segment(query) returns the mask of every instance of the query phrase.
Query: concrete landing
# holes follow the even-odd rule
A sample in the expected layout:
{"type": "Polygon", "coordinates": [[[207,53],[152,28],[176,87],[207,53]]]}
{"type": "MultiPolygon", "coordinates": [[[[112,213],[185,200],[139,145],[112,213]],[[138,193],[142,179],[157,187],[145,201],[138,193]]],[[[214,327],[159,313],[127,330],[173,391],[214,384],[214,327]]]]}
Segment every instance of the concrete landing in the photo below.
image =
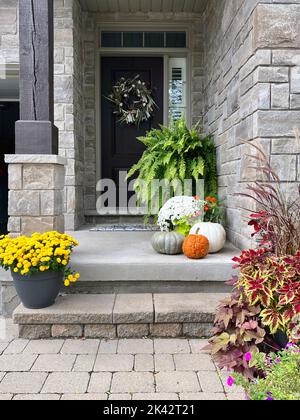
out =
{"type": "Polygon", "coordinates": [[[197,261],[187,259],[184,255],[172,256],[159,255],[151,248],[151,238],[154,233],[148,232],[101,232],[80,231],[70,233],[79,241],[80,247],[76,249],[72,257],[72,266],[81,273],[81,284],[85,282],[124,282],[128,283],[159,282],[175,283],[190,282],[214,282],[223,283],[230,279],[234,273],[232,259],[235,255],[239,255],[240,251],[228,242],[222,252],[197,261]]]}
{"type": "Polygon", "coordinates": [[[95,338],[136,338],[149,336],[158,337],[189,337],[208,338],[210,334],[217,306],[226,295],[222,294],[134,294],[112,295],[69,295],[59,297],[55,305],[49,308],[38,310],[25,309],[21,304],[15,311],[13,317],[15,323],[19,325],[20,337],[29,339],[78,337],[95,338]]]}

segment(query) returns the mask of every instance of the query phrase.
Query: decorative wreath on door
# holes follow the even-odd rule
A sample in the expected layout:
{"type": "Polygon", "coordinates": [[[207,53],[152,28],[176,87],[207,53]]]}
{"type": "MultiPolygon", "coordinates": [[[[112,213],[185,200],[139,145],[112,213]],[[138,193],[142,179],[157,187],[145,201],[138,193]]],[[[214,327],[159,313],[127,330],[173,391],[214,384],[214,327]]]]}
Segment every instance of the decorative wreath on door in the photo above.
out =
{"type": "Polygon", "coordinates": [[[143,122],[148,121],[152,116],[157,106],[152,95],[152,89],[147,84],[140,79],[140,75],[138,75],[133,78],[121,78],[113,88],[112,92],[107,99],[115,105],[117,109],[113,112],[118,116],[118,122],[129,125],[132,124],[139,126],[143,122]]]}

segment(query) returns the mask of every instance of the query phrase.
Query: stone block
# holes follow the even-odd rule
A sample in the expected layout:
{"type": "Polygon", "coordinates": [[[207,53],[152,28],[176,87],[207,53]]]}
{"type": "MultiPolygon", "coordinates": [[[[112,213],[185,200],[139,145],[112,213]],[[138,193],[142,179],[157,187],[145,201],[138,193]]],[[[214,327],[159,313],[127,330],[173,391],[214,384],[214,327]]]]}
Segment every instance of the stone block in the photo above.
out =
{"type": "Polygon", "coordinates": [[[129,372],[133,370],[134,362],[134,358],[132,355],[118,354],[112,355],[114,354],[102,354],[97,357],[94,368],[94,372],[129,372]]]}
{"type": "Polygon", "coordinates": [[[151,393],[155,392],[154,379],[154,375],[149,372],[119,372],[114,374],[111,387],[111,393],[137,393],[142,390],[146,393],[150,392],[151,393]]]}
{"type": "Polygon", "coordinates": [[[216,368],[211,359],[211,355],[201,354],[175,354],[174,357],[175,366],[177,371],[206,371],[215,372],[216,368]]]}
{"type": "Polygon", "coordinates": [[[75,295],[59,296],[54,306],[41,310],[29,310],[20,305],[14,313],[14,321],[19,324],[54,324],[58,325],[65,324],[76,324],[74,325],[108,324],[112,324],[112,313],[115,297],[114,295],[95,295],[73,294],[75,295]]]}
{"type": "Polygon", "coordinates": [[[40,372],[69,372],[72,370],[76,357],[76,356],[56,354],[45,354],[39,356],[32,367],[31,371],[40,372]]]}
{"type": "Polygon", "coordinates": [[[100,354],[117,354],[118,340],[107,340],[103,339],[102,341],[101,339],[100,346],[98,352],[100,354]]]}
{"type": "Polygon", "coordinates": [[[8,186],[9,190],[21,190],[22,188],[22,177],[23,169],[21,164],[13,164],[8,166],[8,181],[9,179],[8,186]]]}
{"type": "MultiPolygon", "coordinates": [[[[19,395],[15,395],[13,399],[15,401],[56,401],[60,400],[60,395],[50,394],[42,394],[44,395],[39,394],[33,395],[35,394],[17,394],[19,395]]],[[[0,398],[1,400],[1,396],[0,398]]]]}
{"type": "Polygon", "coordinates": [[[61,397],[61,401],[103,401],[107,400],[108,395],[106,394],[94,394],[88,393],[90,394],[65,394],[61,397]]]}
{"type": "Polygon", "coordinates": [[[299,94],[300,92],[300,66],[296,66],[298,67],[293,67],[291,70],[291,93],[299,94]]]}
{"type": "Polygon", "coordinates": [[[225,392],[223,387],[222,382],[217,372],[213,373],[214,372],[206,372],[200,371],[202,372],[198,372],[198,375],[201,387],[203,391],[203,392],[210,393],[221,393],[225,392]]]}
{"type": "Polygon", "coordinates": [[[118,351],[117,349],[118,354],[153,354],[153,341],[149,339],[120,339],[119,342],[118,347],[118,351]]]}
{"type": "Polygon", "coordinates": [[[71,372],[63,373],[65,372],[55,373],[50,374],[47,379],[45,383],[41,392],[48,394],[84,394],[87,390],[88,385],[90,377],[89,373],[77,372],[71,372]]]}
{"type": "Polygon", "coordinates": [[[190,393],[195,392],[201,392],[200,387],[197,376],[195,372],[160,372],[155,375],[156,383],[156,388],[158,393],[165,392],[167,393],[172,392],[170,393],[186,392],[190,393]]]}
{"type": "Polygon", "coordinates": [[[42,233],[55,230],[59,232],[64,233],[64,220],[63,216],[57,216],[53,217],[49,216],[42,217],[22,217],[21,222],[21,228],[22,234],[26,235],[30,235],[35,232],[39,232],[42,233]]]}
{"type": "Polygon", "coordinates": [[[268,67],[260,66],[255,72],[254,78],[254,82],[257,83],[287,83],[289,80],[289,69],[286,67],[268,67]]]}
{"type": "Polygon", "coordinates": [[[154,372],[154,362],[153,355],[143,354],[139,354],[135,356],[135,359],[134,370],[138,372],[138,371],[143,372],[154,372]]]}
{"type": "Polygon", "coordinates": [[[294,136],[294,129],[300,126],[300,111],[258,111],[254,117],[254,137],[257,138],[290,137],[294,136]]]}
{"type": "Polygon", "coordinates": [[[191,351],[188,341],[183,339],[154,339],[154,353],[157,354],[189,354],[191,351]]]}
{"type": "Polygon", "coordinates": [[[173,356],[170,354],[155,354],[154,357],[155,368],[155,372],[168,371],[173,371],[175,370],[175,366],[173,356]]]}
{"type": "Polygon", "coordinates": [[[275,154],[291,154],[289,155],[296,154],[300,154],[300,142],[297,141],[295,137],[291,138],[287,138],[283,137],[284,138],[272,139],[272,153],[275,154]]]}
{"type": "Polygon", "coordinates": [[[23,171],[23,188],[26,190],[59,190],[63,189],[64,185],[64,175],[65,173],[63,165],[43,164],[24,164],[23,171]]]}
{"type": "Polygon", "coordinates": [[[87,338],[93,338],[112,339],[116,338],[117,334],[116,333],[116,326],[114,325],[105,325],[101,324],[95,325],[97,324],[93,325],[85,325],[84,330],[84,336],[87,338]]]}
{"type": "Polygon", "coordinates": [[[260,48],[300,48],[300,5],[296,4],[259,4],[255,10],[254,17],[254,45],[255,49],[260,48]]]}
{"type": "Polygon", "coordinates": [[[64,340],[48,340],[42,339],[44,340],[34,341],[30,341],[24,351],[24,353],[37,354],[58,354],[60,351],[64,343],[64,340]]]}
{"type": "Polygon", "coordinates": [[[51,190],[47,191],[41,191],[40,195],[41,201],[41,215],[44,216],[58,216],[63,214],[63,192],[58,190],[51,190]]]}
{"type": "Polygon", "coordinates": [[[73,371],[78,372],[92,372],[95,362],[96,358],[96,355],[78,355],[76,359],[76,361],[73,368],[73,371]]]}
{"type": "Polygon", "coordinates": [[[145,337],[149,335],[149,325],[147,324],[119,324],[121,325],[117,325],[117,336],[120,338],[141,338],[145,337]]]}
{"type": "Polygon", "coordinates": [[[117,295],[115,304],[113,312],[113,322],[116,324],[132,324],[140,323],[144,324],[153,322],[153,303],[151,294],[120,294],[117,295]]]}
{"type": "Polygon", "coordinates": [[[275,65],[286,65],[291,66],[300,65],[300,50],[292,49],[293,50],[280,49],[272,51],[272,63],[275,65]]]}
{"type": "Polygon", "coordinates": [[[170,324],[166,323],[164,324],[151,324],[150,327],[150,332],[151,336],[159,338],[174,338],[181,337],[182,335],[182,324],[178,323],[176,323],[170,324]]]}
{"type": "Polygon", "coordinates": [[[185,401],[185,400],[190,401],[210,401],[227,400],[225,393],[213,393],[201,392],[199,393],[181,393],[179,394],[180,400],[185,401]]]}
{"type": "Polygon", "coordinates": [[[18,354],[22,353],[24,349],[25,349],[29,342],[29,340],[25,339],[15,339],[17,340],[13,340],[6,349],[4,353],[5,354],[9,355],[12,354],[18,354]]]}
{"type": "Polygon", "coordinates": [[[21,218],[19,217],[9,217],[8,226],[8,232],[12,232],[17,233],[21,232],[21,218]]]}
{"type": "Polygon", "coordinates": [[[0,356],[0,371],[13,372],[20,372],[29,371],[33,365],[37,357],[36,355],[24,354],[13,355],[9,355],[3,354],[5,355],[0,356]]]}
{"type": "Polygon", "coordinates": [[[220,296],[209,294],[194,293],[192,294],[154,294],[155,320],[156,323],[172,323],[195,322],[212,322],[214,318],[214,314],[219,302],[220,296]]]}
{"type": "Polygon", "coordinates": [[[278,174],[281,181],[296,181],[297,173],[297,156],[295,155],[285,155],[281,156],[277,155],[271,157],[271,164],[278,174]]]}
{"type": "Polygon", "coordinates": [[[290,97],[290,107],[291,109],[300,110],[300,94],[291,94],[290,97]]]}
{"type": "Polygon", "coordinates": [[[83,335],[83,327],[80,325],[66,324],[68,325],[53,325],[51,330],[51,334],[53,338],[69,338],[82,337],[83,335]]]}
{"type": "Polygon", "coordinates": [[[212,335],[212,331],[213,323],[184,323],[183,326],[183,336],[187,337],[196,338],[210,338],[212,335]]]}
{"type": "Polygon", "coordinates": [[[47,377],[47,373],[33,372],[14,372],[8,373],[6,375],[0,384],[0,393],[23,394],[38,394],[41,390],[44,383],[47,377]]]}
{"type": "Polygon", "coordinates": [[[285,83],[281,84],[272,84],[271,89],[271,107],[274,109],[287,109],[289,108],[290,100],[290,87],[288,83],[285,83]]]}
{"type": "Polygon", "coordinates": [[[40,200],[38,191],[26,191],[21,190],[17,191],[9,191],[9,201],[8,212],[10,216],[28,216],[32,217],[40,215],[40,200]]]}
{"type": "Polygon", "coordinates": [[[62,354],[67,354],[71,355],[76,354],[97,354],[100,342],[99,340],[95,339],[90,339],[80,340],[68,339],[64,344],[61,351],[62,354]]]}
{"type": "Polygon", "coordinates": [[[49,325],[19,325],[19,337],[25,339],[34,340],[50,338],[51,336],[51,326],[49,325]]]}
{"type": "Polygon", "coordinates": [[[103,372],[99,373],[92,373],[90,380],[88,389],[88,393],[92,394],[103,393],[108,393],[110,390],[112,377],[112,373],[106,372],[103,372]]]}
{"type": "Polygon", "coordinates": [[[132,400],[139,401],[175,401],[179,399],[178,394],[174,393],[136,393],[132,395],[132,400]]]}

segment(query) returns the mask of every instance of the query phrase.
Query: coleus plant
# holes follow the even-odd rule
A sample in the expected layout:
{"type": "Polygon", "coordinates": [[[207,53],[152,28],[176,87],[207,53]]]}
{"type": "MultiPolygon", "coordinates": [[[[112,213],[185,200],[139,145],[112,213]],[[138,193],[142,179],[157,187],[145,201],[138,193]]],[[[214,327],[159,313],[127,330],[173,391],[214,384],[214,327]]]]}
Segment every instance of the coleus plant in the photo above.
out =
{"type": "Polygon", "coordinates": [[[240,273],[234,285],[235,288],[243,290],[243,294],[247,299],[251,305],[260,305],[262,310],[259,315],[264,326],[269,328],[271,334],[275,334],[279,329],[286,333],[289,337],[292,329],[290,325],[294,317],[300,313],[300,251],[297,255],[288,257],[278,257],[271,254],[269,249],[262,248],[258,250],[244,251],[240,257],[233,259],[238,264],[234,267],[239,269],[240,273]]]}

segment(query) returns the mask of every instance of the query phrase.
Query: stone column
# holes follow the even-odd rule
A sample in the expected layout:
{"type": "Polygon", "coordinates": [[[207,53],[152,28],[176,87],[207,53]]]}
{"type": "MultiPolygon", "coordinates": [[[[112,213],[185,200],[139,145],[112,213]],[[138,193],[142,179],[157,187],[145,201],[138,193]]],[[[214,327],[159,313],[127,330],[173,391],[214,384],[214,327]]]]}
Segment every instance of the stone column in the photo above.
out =
{"type": "Polygon", "coordinates": [[[5,160],[9,167],[9,208],[8,206],[9,220],[8,229],[11,234],[16,235],[30,235],[35,232],[43,233],[47,231],[55,230],[60,232],[64,232],[64,223],[63,208],[66,159],[56,155],[7,155],[5,160]]]}

